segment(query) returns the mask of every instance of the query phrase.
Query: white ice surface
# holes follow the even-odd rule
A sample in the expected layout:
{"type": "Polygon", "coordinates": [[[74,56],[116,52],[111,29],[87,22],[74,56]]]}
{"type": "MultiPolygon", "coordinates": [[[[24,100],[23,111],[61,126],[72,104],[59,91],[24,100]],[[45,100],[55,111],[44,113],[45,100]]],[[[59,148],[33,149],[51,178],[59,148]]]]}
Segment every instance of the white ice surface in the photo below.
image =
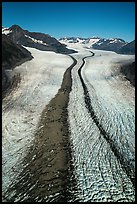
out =
{"type": "MultiPolygon", "coordinates": [[[[71,48],[76,49],[80,52],[72,55],[78,60],[78,64],[72,69],[72,91],[70,94],[70,99],[68,109],[70,128],[71,135],[70,139],[73,147],[72,151],[73,153],[74,172],[77,183],[77,191],[73,191],[80,201],[100,202],[134,201],[135,197],[134,190],[132,183],[123,169],[119,161],[110,147],[108,142],[100,132],[85,106],[84,94],[80,79],[78,75],[78,70],[82,62],[82,57],[90,55],[89,50],[84,49],[78,45],[69,45],[71,48]]],[[[117,148],[117,151],[122,154],[123,158],[130,162],[134,167],[135,147],[135,106],[134,95],[135,97],[134,89],[127,80],[124,80],[123,76],[119,72],[119,65],[125,63],[134,61],[134,56],[130,55],[119,55],[113,52],[106,51],[92,50],[95,54],[95,56],[87,59],[82,71],[82,76],[88,89],[91,100],[91,103],[99,122],[112,139],[117,148]]]]}
{"type": "Polygon", "coordinates": [[[7,188],[17,176],[21,170],[21,165],[19,165],[32,141],[33,141],[34,135],[41,113],[45,107],[49,102],[56,94],[61,85],[63,75],[66,70],[72,63],[72,59],[68,56],[61,54],[57,54],[53,52],[45,51],[40,51],[36,49],[32,48],[26,48],[31,52],[34,59],[26,62],[21,65],[16,67],[14,70],[15,73],[20,73],[21,77],[21,81],[17,88],[8,96],[3,100],[2,111],[2,179],[3,193],[7,188]]]}

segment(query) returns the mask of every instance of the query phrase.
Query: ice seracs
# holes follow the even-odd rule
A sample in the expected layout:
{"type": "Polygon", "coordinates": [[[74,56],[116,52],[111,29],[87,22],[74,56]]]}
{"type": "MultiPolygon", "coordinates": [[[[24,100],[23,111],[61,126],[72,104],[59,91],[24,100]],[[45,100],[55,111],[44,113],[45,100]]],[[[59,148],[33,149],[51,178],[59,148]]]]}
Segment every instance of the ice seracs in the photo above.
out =
{"type": "Polygon", "coordinates": [[[72,80],[73,80],[68,109],[70,129],[70,138],[73,148],[73,160],[75,176],[77,183],[77,192],[75,192],[79,200],[85,202],[114,202],[121,201],[125,202],[129,201],[134,202],[134,188],[132,183],[122,166],[116,154],[119,155],[126,164],[130,164],[130,168],[134,171],[135,143],[134,141],[135,137],[135,112],[134,89],[130,86],[129,82],[125,80],[118,74],[119,70],[119,65],[128,61],[134,61],[134,56],[120,55],[111,51],[91,50],[95,53],[94,57],[87,58],[84,66],[82,69],[82,77],[88,91],[91,101],[91,105],[95,113],[94,118],[97,117],[100,125],[101,125],[114,145],[116,150],[115,154],[110,144],[106,138],[98,128],[86,107],[85,102],[85,97],[78,73],[79,68],[82,63],[82,57],[91,55],[89,49],[83,49],[84,45],[78,43],[69,45],[79,50],[79,54],[72,54],[77,58],[78,63],[72,71],[72,80]]]}

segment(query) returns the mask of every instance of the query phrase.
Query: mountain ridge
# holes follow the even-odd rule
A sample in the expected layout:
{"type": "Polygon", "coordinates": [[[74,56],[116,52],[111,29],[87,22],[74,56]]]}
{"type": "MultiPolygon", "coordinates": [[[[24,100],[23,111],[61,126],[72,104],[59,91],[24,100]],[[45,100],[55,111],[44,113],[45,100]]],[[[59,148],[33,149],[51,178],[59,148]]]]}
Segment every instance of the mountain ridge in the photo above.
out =
{"type": "Polygon", "coordinates": [[[15,77],[12,70],[13,70],[14,67],[20,65],[26,61],[31,60],[33,57],[29,51],[20,45],[14,42],[4,34],[2,36],[2,97],[4,97],[8,89],[11,88],[11,87],[14,82],[15,77]]]}
{"type": "Polygon", "coordinates": [[[89,48],[91,48],[101,50],[113,51],[119,54],[135,54],[135,41],[129,42],[129,43],[124,41],[123,39],[119,38],[108,38],[92,37],[88,38],[76,37],[63,37],[58,40],[62,43],[77,43],[84,44],[89,48]]]}
{"type": "Polygon", "coordinates": [[[77,51],[70,49],[66,48],[66,45],[60,43],[56,38],[52,37],[48,34],[37,32],[31,32],[27,30],[22,29],[20,26],[16,25],[12,25],[12,26],[6,29],[3,28],[2,33],[7,35],[12,41],[16,43],[24,46],[29,47],[35,48],[44,51],[53,51],[57,53],[65,54],[69,54],[74,53],[77,51]]]}

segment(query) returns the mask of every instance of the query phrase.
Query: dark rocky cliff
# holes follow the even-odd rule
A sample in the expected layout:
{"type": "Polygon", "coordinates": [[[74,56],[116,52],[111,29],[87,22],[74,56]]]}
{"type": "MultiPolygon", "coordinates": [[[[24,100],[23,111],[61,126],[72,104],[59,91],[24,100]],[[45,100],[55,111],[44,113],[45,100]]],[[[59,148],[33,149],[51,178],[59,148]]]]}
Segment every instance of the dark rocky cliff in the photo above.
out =
{"type": "Polygon", "coordinates": [[[135,62],[132,63],[127,65],[122,66],[121,69],[121,74],[122,72],[125,76],[130,82],[134,87],[135,85],[135,62]]]}
{"type": "Polygon", "coordinates": [[[19,65],[28,60],[31,60],[33,58],[30,52],[24,48],[22,46],[15,43],[5,35],[3,33],[2,38],[2,94],[4,97],[4,94],[11,85],[13,82],[12,71],[15,66],[19,65]],[[8,70],[10,70],[11,75],[10,77],[10,74],[7,74],[8,70]]]}
{"type": "Polygon", "coordinates": [[[30,47],[38,49],[44,51],[53,51],[57,53],[68,54],[74,53],[77,51],[70,49],[66,48],[66,45],[62,44],[56,39],[55,38],[50,36],[50,35],[38,32],[30,32],[27,30],[22,29],[21,27],[17,25],[14,25],[9,28],[10,33],[9,31],[8,37],[15,42],[21,45],[23,45],[27,47],[30,47]]]}

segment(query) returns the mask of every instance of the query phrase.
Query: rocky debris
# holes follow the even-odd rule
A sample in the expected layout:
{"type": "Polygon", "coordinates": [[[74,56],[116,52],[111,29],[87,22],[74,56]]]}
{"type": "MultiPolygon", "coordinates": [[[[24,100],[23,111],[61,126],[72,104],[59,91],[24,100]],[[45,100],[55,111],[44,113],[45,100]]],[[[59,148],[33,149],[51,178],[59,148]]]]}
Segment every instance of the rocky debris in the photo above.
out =
{"type": "Polygon", "coordinates": [[[27,154],[22,162],[24,168],[18,177],[11,185],[7,190],[6,195],[4,195],[4,201],[15,202],[31,202],[29,201],[38,202],[63,202],[68,200],[72,196],[70,190],[72,183],[74,184],[75,181],[69,182],[70,177],[73,175],[73,167],[71,157],[71,144],[69,139],[68,114],[67,109],[69,98],[69,93],[71,90],[72,81],[71,76],[71,70],[76,63],[76,59],[73,64],[66,70],[61,87],[56,95],[50,102],[43,111],[38,126],[33,143],[29,150],[28,150],[27,154]],[[68,91],[64,93],[64,89],[68,89],[68,91]]]}

